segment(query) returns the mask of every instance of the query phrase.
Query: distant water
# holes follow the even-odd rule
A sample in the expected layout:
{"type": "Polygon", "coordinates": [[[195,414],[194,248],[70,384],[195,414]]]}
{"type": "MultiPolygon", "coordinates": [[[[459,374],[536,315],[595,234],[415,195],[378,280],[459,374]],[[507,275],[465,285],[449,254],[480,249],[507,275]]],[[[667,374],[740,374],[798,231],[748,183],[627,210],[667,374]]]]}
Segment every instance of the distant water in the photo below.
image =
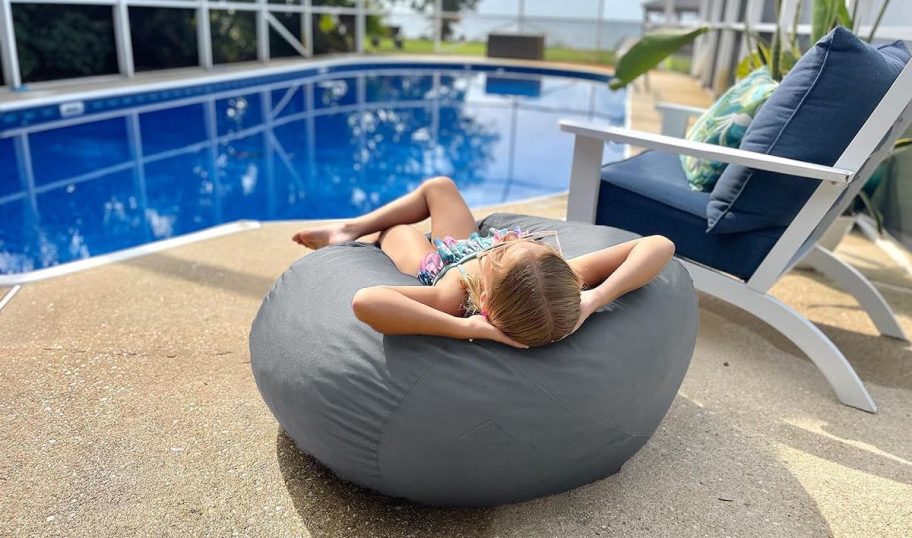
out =
{"type": "MultiPolygon", "coordinates": [[[[540,32],[546,34],[546,46],[559,46],[586,50],[607,49],[615,49],[624,39],[641,37],[642,29],[640,21],[589,21],[581,19],[560,20],[531,18],[527,17],[524,22],[523,32],[540,32]]],[[[516,20],[492,16],[465,15],[452,28],[457,40],[472,41],[485,41],[487,34],[493,31],[519,31],[516,20]]],[[[414,15],[391,14],[384,21],[387,25],[399,26],[405,38],[431,38],[433,22],[428,18],[414,15]]]]}

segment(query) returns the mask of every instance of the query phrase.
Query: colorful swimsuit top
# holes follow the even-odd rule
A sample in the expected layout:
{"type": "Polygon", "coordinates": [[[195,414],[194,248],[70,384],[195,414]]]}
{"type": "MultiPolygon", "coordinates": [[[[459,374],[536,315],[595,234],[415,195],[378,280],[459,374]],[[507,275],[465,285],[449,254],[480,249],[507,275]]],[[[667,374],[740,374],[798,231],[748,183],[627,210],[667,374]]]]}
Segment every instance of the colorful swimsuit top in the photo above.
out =
{"type": "Polygon", "coordinates": [[[429,252],[421,262],[417,277],[422,284],[432,287],[450,268],[457,267],[461,270],[460,265],[474,258],[480,253],[490,249],[510,232],[514,232],[519,236],[524,235],[520,228],[516,226],[513,230],[505,228],[501,229],[490,228],[488,235],[482,236],[476,232],[472,233],[468,239],[457,240],[449,236],[432,240],[437,252],[429,252]]]}

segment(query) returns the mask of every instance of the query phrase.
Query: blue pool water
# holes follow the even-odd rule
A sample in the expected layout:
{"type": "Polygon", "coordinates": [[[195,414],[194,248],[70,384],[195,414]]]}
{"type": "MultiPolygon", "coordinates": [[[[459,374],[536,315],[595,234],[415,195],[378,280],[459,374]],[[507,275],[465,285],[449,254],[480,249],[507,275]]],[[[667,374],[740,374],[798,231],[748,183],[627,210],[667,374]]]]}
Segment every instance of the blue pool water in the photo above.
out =
{"type": "MultiPolygon", "coordinates": [[[[625,93],[609,91],[605,75],[510,67],[396,63],[317,69],[282,75],[79,101],[33,109],[0,112],[0,274],[25,272],[167,238],[240,219],[270,220],[350,217],[369,211],[415,188],[424,178],[440,175],[453,176],[471,206],[501,203],[567,190],[573,137],[559,132],[558,119],[585,119],[623,125],[625,93]]],[[[608,147],[606,159],[620,157],[620,148],[608,147]]]]}

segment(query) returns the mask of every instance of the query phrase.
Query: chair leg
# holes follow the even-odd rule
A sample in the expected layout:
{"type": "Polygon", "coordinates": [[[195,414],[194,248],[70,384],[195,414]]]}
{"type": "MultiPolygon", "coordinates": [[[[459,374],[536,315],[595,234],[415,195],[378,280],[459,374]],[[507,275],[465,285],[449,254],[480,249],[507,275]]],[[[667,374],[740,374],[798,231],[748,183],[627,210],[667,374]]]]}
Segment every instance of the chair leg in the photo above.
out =
{"type": "Polygon", "coordinates": [[[828,381],[842,403],[869,412],[876,412],[876,406],[857,374],[841,352],[824,333],[802,315],[770,295],[754,290],[741,282],[689,262],[684,262],[692,277],[697,289],[737,306],[755,315],[776,329],[794,343],[812,360],[828,381]]]}
{"type": "Polygon", "coordinates": [[[805,258],[806,262],[833,281],[842,289],[854,296],[869,316],[881,334],[887,336],[907,341],[909,340],[890,307],[879,292],[867,278],[856,269],[842,261],[827,249],[818,245],[809,251],[805,258]]]}

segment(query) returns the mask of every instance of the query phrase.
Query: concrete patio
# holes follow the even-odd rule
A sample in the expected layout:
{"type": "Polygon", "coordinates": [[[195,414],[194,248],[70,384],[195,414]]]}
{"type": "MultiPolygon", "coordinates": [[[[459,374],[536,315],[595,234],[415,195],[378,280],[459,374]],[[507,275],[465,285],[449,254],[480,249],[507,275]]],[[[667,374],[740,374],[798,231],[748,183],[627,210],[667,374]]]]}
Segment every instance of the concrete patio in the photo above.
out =
{"type": "MultiPolygon", "coordinates": [[[[618,474],[573,491],[517,505],[486,509],[432,508],[383,497],[336,479],[313,459],[299,453],[277,425],[257,392],[250,369],[246,336],[261,299],[278,275],[306,251],[289,239],[305,223],[272,223],[256,229],[25,286],[0,313],[0,445],[0,535],[92,535],[409,536],[912,536],[912,349],[908,343],[880,337],[856,302],[815,273],[793,270],[772,292],[816,323],[845,353],[881,407],[873,416],[839,404],[823,376],[795,346],[756,318],[722,302],[701,295],[700,329],[695,356],[677,398],[653,439],[618,474]]],[[[912,332],[912,275],[866,239],[852,234],[837,253],[875,281],[908,332],[912,332]]],[[[687,78],[656,73],[650,87],[665,90],[639,91],[633,106],[635,126],[658,128],[651,107],[656,98],[703,105],[709,98],[687,78]]],[[[567,200],[559,197],[481,210],[479,216],[498,210],[561,217],[567,200]]]]}

